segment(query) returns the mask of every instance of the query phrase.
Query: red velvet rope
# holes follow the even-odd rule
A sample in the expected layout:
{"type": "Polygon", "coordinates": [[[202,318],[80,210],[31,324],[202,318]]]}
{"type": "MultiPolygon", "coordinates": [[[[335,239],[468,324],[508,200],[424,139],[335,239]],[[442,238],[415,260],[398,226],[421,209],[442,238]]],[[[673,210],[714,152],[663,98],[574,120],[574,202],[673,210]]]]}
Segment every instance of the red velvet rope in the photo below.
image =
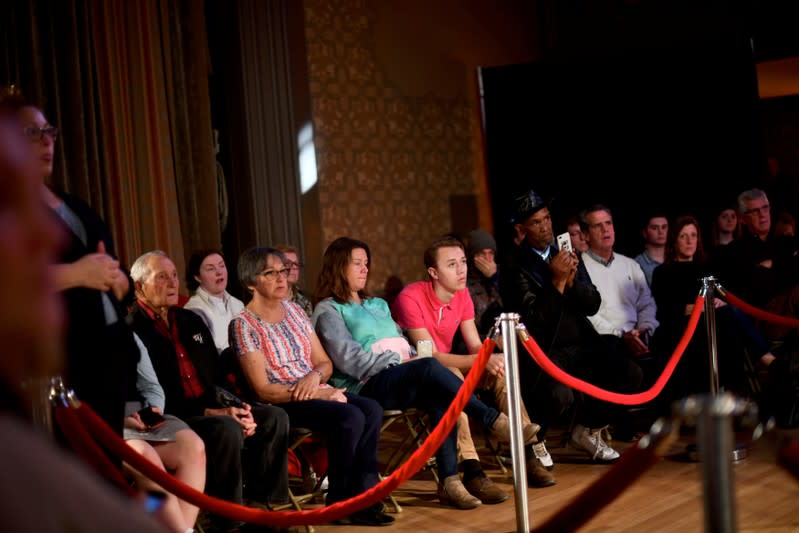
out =
{"type": "Polygon", "coordinates": [[[55,410],[55,416],[60,428],[73,450],[81,457],[83,461],[91,465],[99,475],[109,480],[119,487],[129,496],[133,496],[137,493],[122,474],[118,467],[112,463],[105,451],[101,449],[86,431],[74,410],[67,408],[60,408],[55,410]]]}
{"type": "Polygon", "coordinates": [[[633,394],[626,394],[608,391],[571,375],[560,368],[547,357],[533,338],[529,337],[523,344],[534,360],[547,374],[567,386],[604,401],[625,405],[636,405],[648,402],[657,396],[671,377],[675,368],[683,354],[694,333],[703,310],[704,296],[698,295],[685,332],[661,374],[649,390],[633,394]]]}
{"type": "Polygon", "coordinates": [[[777,455],[778,464],[782,466],[799,481],[799,440],[795,440],[779,449],[777,455]]]}
{"type": "Polygon", "coordinates": [[[729,303],[737,307],[746,313],[750,315],[765,321],[787,326],[797,328],[799,328],[799,319],[778,315],[755,307],[747,303],[728,291],[723,292],[724,299],[729,303]]]}
{"type": "MultiPolygon", "coordinates": [[[[430,457],[435,453],[455,426],[459,416],[468,402],[482,375],[487,361],[495,347],[494,340],[486,339],[472,368],[456,396],[440,421],[421,446],[411,455],[407,461],[379,483],[358,496],[322,508],[305,511],[267,511],[235,504],[208,496],[185,484],[154,465],[133,450],[84,402],[76,411],[83,424],[83,431],[87,431],[116,455],[169,492],[190,503],[208,511],[233,519],[261,525],[285,527],[332,521],[349,515],[383,499],[422,468],[430,457]]],[[[69,409],[60,407],[57,411],[69,409]]]]}
{"type": "Polygon", "coordinates": [[[554,514],[542,525],[533,529],[531,533],[559,533],[567,531],[575,531],[586,523],[614,500],[628,487],[659,461],[656,451],[653,447],[642,449],[635,445],[624,452],[619,459],[608,471],[586,488],[566,506],[560,509],[554,514]]]}

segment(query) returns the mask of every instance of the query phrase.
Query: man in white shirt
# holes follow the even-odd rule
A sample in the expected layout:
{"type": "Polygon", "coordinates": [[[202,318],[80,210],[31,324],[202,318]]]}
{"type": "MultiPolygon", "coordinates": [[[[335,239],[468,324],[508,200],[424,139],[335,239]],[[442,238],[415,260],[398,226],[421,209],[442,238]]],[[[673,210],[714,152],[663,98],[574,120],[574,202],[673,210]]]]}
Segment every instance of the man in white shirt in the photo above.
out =
{"type": "Polygon", "coordinates": [[[611,346],[619,349],[623,347],[631,355],[638,356],[649,352],[648,342],[658,325],[656,318],[656,305],[643,272],[639,264],[631,258],[614,252],[615,236],[612,214],[608,207],[601,205],[594,205],[580,214],[581,224],[585,233],[589,248],[583,255],[583,261],[593,283],[601,295],[602,301],[597,313],[588,318],[598,333],[610,341],[611,346]]]}

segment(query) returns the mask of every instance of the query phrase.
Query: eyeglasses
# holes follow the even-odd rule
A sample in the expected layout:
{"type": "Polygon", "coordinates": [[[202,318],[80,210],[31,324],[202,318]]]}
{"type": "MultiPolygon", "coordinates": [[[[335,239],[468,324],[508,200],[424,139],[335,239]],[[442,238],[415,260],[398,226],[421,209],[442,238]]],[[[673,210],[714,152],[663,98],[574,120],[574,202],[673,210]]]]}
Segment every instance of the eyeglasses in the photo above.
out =
{"type": "Polygon", "coordinates": [[[303,268],[304,264],[300,262],[288,261],[284,264],[289,268],[292,269],[296,268],[298,269],[303,268]]]}
{"type": "Polygon", "coordinates": [[[58,132],[58,128],[54,126],[48,126],[43,128],[32,126],[23,129],[23,134],[32,142],[37,142],[41,141],[44,135],[48,136],[54,141],[56,140],[58,132]]]}
{"type": "Polygon", "coordinates": [[[746,215],[765,214],[764,215],[769,213],[770,209],[770,205],[769,204],[765,204],[765,205],[758,207],[746,210],[744,213],[746,215]]]}
{"type": "Polygon", "coordinates": [[[287,278],[291,269],[285,268],[280,270],[268,270],[260,273],[259,275],[265,277],[271,281],[277,280],[278,276],[287,278]]]}

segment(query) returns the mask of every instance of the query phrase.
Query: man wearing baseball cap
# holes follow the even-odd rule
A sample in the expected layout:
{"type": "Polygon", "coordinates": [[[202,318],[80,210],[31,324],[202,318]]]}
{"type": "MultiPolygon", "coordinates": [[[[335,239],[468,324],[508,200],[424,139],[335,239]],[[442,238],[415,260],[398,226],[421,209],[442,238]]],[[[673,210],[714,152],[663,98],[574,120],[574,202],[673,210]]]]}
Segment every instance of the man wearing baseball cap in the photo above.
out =
{"type": "MultiPolygon", "coordinates": [[[[500,293],[507,312],[517,312],[530,333],[552,361],[572,375],[601,387],[625,393],[625,383],[640,382],[640,367],[609,351],[587,318],[596,313],[602,300],[582,263],[575,253],[556,249],[548,204],[532,189],[514,199],[512,221],[516,230],[524,239],[513,249],[504,265],[500,279],[500,293]],[[639,375],[638,382],[629,376],[639,375]]],[[[519,355],[522,398],[531,418],[541,425],[538,435],[539,446],[536,452],[544,467],[553,464],[544,444],[545,431],[569,410],[574,402],[574,391],[543,372],[523,348],[519,355]]],[[[602,439],[601,430],[621,411],[615,406],[586,396],[585,401],[576,415],[570,441],[571,446],[585,452],[596,462],[614,462],[620,455],[602,439]]]]}

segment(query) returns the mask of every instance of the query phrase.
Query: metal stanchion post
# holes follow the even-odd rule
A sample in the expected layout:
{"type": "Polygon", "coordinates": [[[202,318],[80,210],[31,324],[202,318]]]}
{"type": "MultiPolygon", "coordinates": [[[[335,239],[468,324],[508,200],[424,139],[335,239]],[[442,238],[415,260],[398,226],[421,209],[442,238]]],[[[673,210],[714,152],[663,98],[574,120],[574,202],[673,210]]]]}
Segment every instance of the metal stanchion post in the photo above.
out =
{"type": "Polygon", "coordinates": [[[23,383],[23,387],[29,395],[31,411],[31,418],[35,426],[53,436],[52,406],[50,399],[52,385],[51,384],[51,378],[43,377],[37,378],[30,378],[23,383]]]}
{"type": "Polygon", "coordinates": [[[717,533],[731,533],[737,530],[734,502],[732,459],[733,453],[733,437],[731,416],[735,400],[730,394],[712,395],[701,411],[697,420],[697,434],[700,454],[702,458],[701,464],[705,525],[705,531],[717,533]]]}
{"type": "Polygon", "coordinates": [[[702,277],[702,284],[704,296],[704,307],[705,321],[710,362],[710,390],[712,395],[717,395],[719,391],[719,382],[718,359],[714,301],[716,281],[714,276],[702,277]]]}
{"type": "Polygon", "coordinates": [[[516,328],[519,322],[519,315],[514,313],[502,313],[498,319],[501,324],[502,346],[505,359],[505,378],[508,397],[508,415],[510,419],[511,450],[515,495],[515,501],[517,533],[528,533],[531,529],[528,507],[525,456],[521,418],[521,409],[516,328]]]}
{"type": "MultiPolygon", "coordinates": [[[[702,290],[705,298],[704,307],[710,367],[710,392],[713,397],[719,396],[720,391],[718,349],[717,339],[716,316],[714,300],[717,287],[717,282],[716,278],[712,276],[702,278],[702,290]]],[[[731,446],[729,452],[733,461],[738,461],[747,457],[748,453],[748,449],[746,445],[741,444],[737,445],[731,446]]]]}
{"type": "MultiPolygon", "coordinates": [[[[731,533],[737,530],[737,524],[734,491],[734,472],[732,465],[734,439],[732,427],[732,416],[743,414],[753,420],[757,420],[757,409],[755,405],[746,401],[736,399],[732,394],[723,392],[718,394],[687,397],[676,405],[674,411],[677,417],[689,423],[696,422],[699,452],[702,458],[701,467],[705,531],[716,533],[731,533]]],[[[755,439],[763,432],[759,424],[754,433],[755,439]]]]}

